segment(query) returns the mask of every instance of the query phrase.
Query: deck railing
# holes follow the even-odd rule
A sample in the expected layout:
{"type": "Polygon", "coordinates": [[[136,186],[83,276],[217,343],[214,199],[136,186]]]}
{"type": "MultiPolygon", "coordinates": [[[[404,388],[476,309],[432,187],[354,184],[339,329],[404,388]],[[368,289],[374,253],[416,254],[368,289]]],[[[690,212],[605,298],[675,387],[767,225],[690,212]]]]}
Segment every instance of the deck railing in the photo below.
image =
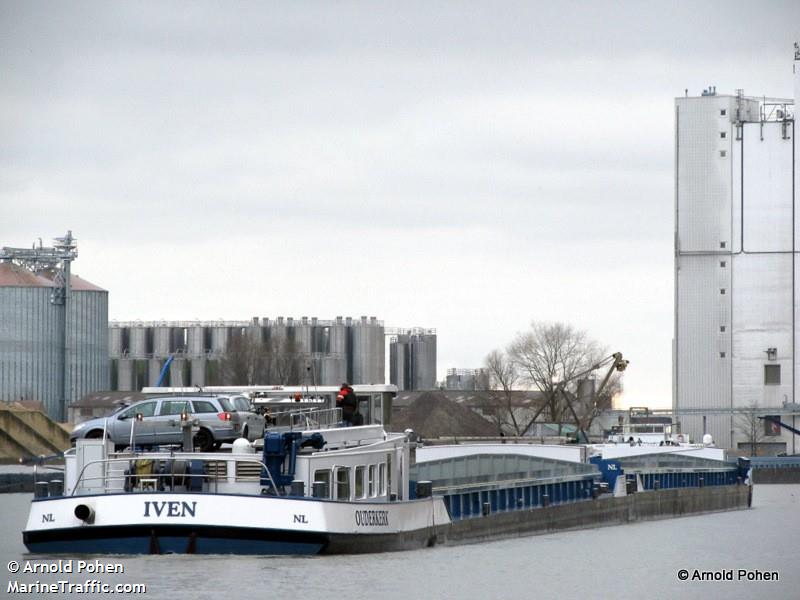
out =
{"type": "MultiPolygon", "coordinates": [[[[203,456],[187,453],[175,453],[166,455],[152,454],[136,456],[115,457],[90,461],[84,464],[69,495],[77,496],[81,490],[102,489],[105,493],[120,491],[120,487],[109,485],[113,482],[123,482],[122,490],[126,492],[161,491],[183,486],[189,491],[193,491],[190,482],[197,480],[215,485],[212,489],[203,490],[209,493],[219,493],[219,483],[228,479],[227,463],[232,461],[237,464],[244,463],[260,467],[267,476],[273,494],[277,496],[281,495],[269,469],[259,458],[232,454],[226,455],[203,456]],[[202,472],[191,472],[191,462],[203,462],[202,472]],[[97,475],[87,474],[91,467],[97,465],[102,466],[102,473],[97,475]],[[113,465],[119,465],[123,469],[109,469],[113,465]],[[97,481],[100,485],[91,485],[97,481]]],[[[234,480],[241,480],[234,472],[234,480]]]]}
{"type": "Polygon", "coordinates": [[[268,420],[271,427],[278,429],[287,429],[291,431],[304,431],[327,428],[334,426],[342,421],[342,412],[340,408],[324,409],[313,409],[297,409],[270,413],[265,416],[268,420]]]}

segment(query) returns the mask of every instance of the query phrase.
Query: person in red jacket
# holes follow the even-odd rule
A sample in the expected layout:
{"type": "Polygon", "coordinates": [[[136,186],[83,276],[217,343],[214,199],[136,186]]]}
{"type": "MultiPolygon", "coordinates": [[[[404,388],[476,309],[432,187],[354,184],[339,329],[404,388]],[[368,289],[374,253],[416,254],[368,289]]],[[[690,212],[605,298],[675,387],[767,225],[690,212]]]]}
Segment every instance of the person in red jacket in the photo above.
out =
{"type": "Polygon", "coordinates": [[[363,422],[363,417],[358,411],[358,401],[352,387],[347,383],[343,383],[337,396],[336,404],[337,408],[341,408],[342,412],[342,418],[346,425],[361,425],[363,422]]]}

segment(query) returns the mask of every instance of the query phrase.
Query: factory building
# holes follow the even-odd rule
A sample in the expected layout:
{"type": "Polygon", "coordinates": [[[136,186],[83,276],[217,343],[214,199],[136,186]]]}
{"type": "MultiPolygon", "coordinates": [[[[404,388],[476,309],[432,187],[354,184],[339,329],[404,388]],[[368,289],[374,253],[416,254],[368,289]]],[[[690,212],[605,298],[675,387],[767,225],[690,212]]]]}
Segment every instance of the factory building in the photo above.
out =
{"type": "Polygon", "coordinates": [[[374,317],[358,319],[338,317],[332,320],[303,317],[299,319],[279,317],[275,319],[254,317],[251,321],[211,321],[113,322],[109,324],[108,335],[111,364],[111,389],[123,391],[135,390],[159,384],[172,387],[232,384],[336,385],[346,381],[355,384],[385,383],[385,357],[384,325],[374,317]],[[260,354],[245,365],[245,373],[233,375],[226,372],[225,361],[238,354],[245,355],[248,350],[260,354]],[[252,381],[241,381],[243,376],[249,377],[252,381]]]}
{"type": "Polygon", "coordinates": [[[445,390],[473,391],[478,390],[489,390],[489,376],[486,369],[460,369],[452,368],[447,370],[445,384],[445,390]]]}
{"type": "MultiPolygon", "coordinates": [[[[675,321],[673,356],[673,412],[683,431],[696,440],[710,433],[718,446],[751,451],[756,441],[764,453],[799,452],[794,434],[752,416],[774,415],[790,425],[800,426],[798,383],[800,360],[798,353],[798,328],[800,324],[800,263],[797,259],[800,215],[796,202],[800,179],[793,100],[718,94],[713,86],[697,97],[676,98],[675,321]]],[[[800,54],[795,55],[795,98],[800,97],[800,54]]]]}
{"type": "Polygon", "coordinates": [[[70,263],[78,256],[75,240],[69,232],[64,238],[58,238],[54,247],[13,248],[5,247],[0,250],[0,401],[34,400],[42,402],[50,417],[59,421],[65,421],[67,405],[91,392],[108,388],[108,348],[107,344],[108,292],[70,272],[70,263]]]}
{"type": "Polygon", "coordinates": [[[437,350],[437,338],[435,329],[427,329],[416,328],[404,330],[395,330],[390,337],[390,383],[396,385],[399,390],[431,390],[436,388],[437,350]]]}

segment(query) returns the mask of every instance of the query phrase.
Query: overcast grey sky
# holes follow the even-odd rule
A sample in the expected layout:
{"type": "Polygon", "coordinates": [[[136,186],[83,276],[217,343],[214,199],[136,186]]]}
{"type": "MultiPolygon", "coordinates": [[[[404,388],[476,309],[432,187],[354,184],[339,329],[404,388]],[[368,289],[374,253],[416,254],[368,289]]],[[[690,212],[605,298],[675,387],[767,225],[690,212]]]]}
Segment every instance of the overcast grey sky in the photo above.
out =
{"type": "Polygon", "coordinates": [[[75,272],[109,290],[111,319],[246,319],[252,316],[377,316],[391,326],[437,328],[440,377],[448,367],[478,367],[489,350],[505,345],[534,319],[569,322],[630,359],[624,404],[668,406],[671,400],[671,344],[673,325],[673,98],[715,84],[719,92],[792,97],[793,42],[800,39],[800,2],[386,2],[125,2],[1,2],[0,16],[0,245],[23,246],[73,230],[80,243],[75,272]]]}

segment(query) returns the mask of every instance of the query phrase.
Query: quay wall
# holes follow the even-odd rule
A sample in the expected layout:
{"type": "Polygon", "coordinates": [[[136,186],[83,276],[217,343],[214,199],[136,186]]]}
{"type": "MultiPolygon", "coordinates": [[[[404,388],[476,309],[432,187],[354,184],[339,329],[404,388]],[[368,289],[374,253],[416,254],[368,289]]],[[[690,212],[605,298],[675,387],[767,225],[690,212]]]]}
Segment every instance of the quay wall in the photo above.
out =
{"type": "Polygon", "coordinates": [[[800,467],[785,467],[783,468],[753,468],[751,472],[751,477],[754,483],[761,484],[795,484],[800,483],[800,467]]]}
{"type": "Polygon", "coordinates": [[[457,521],[437,532],[436,543],[453,544],[469,543],[556,531],[600,527],[639,521],[678,517],[688,515],[740,509],[750,507],[753,487],[744,485],[729,486],[711,486],[700,488],[677,488],[641,492],[617,498],[605,496],[591,501],[584,501],[527,510],[497,513],[484,517],[476,517],[457,521]]]}

